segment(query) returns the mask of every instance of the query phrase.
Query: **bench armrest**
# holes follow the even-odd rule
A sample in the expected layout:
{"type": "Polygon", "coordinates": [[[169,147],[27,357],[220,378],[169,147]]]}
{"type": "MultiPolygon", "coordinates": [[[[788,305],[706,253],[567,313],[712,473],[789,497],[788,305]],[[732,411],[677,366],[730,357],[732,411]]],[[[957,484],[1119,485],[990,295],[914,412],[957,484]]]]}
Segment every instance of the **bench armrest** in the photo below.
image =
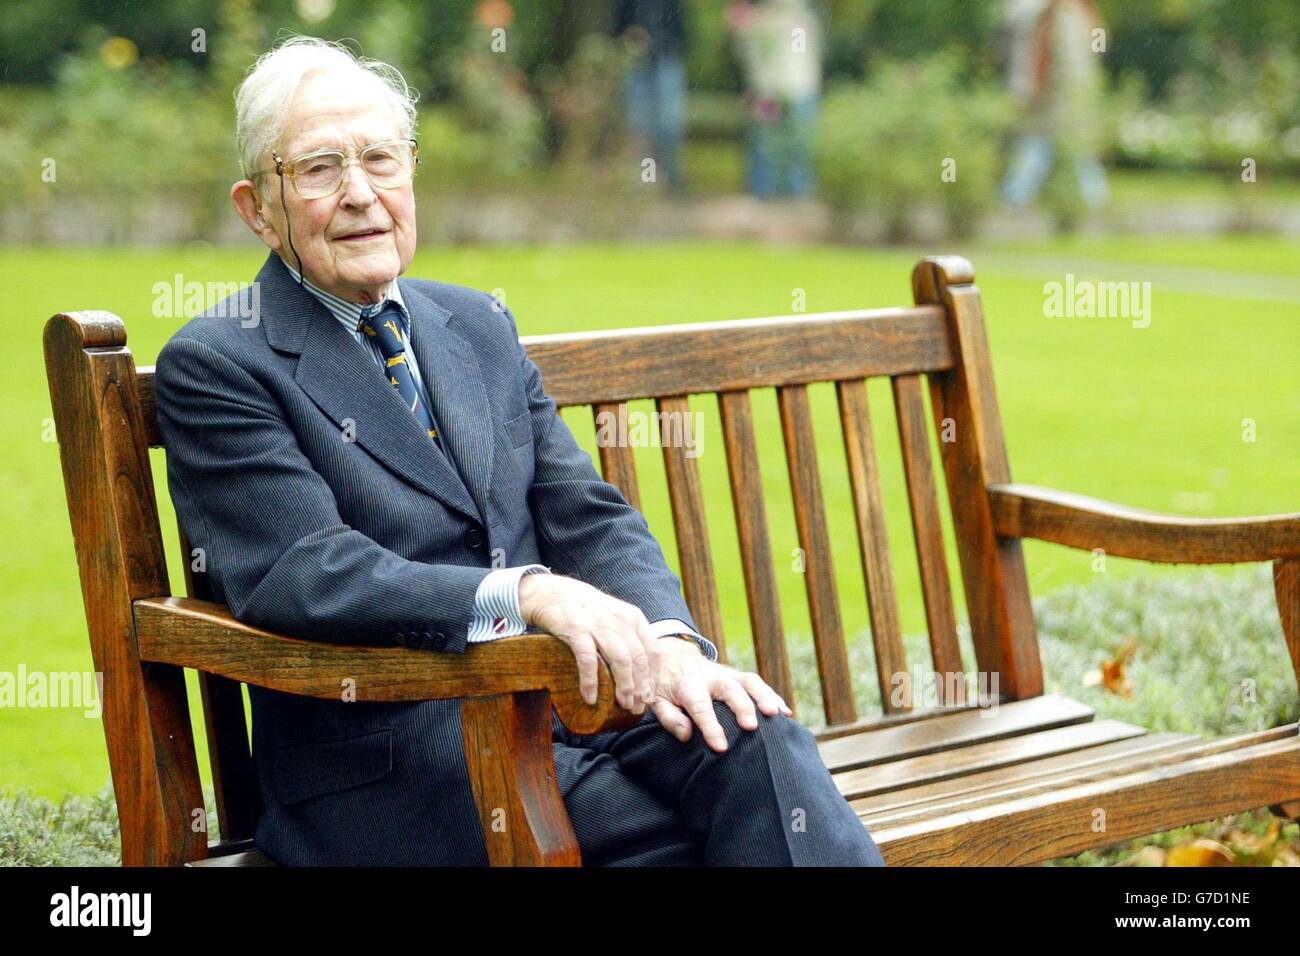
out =
{"type": "Polygon", "coordinates": [[[571,650],[559,639],[539,631],[469,646],[463,654],[450,654],[406,648],[336,644],[281,635],[239,622],[223,604],[190,598],[162,597],[136,600],[133,605],[140,659],[191,668],[278,691],[326,699],[339,699],[348,679],[356,700],[393,702],[457,698],[477,698],[545,690],[564,725],[577,734],[590,734],[632,726],[641,719],[616,703],[612,675],[603,660],[598,663],[599,688],[596,705],[588,706],[580,696],[576,663],[571,650]]]}
{"type": "Polygon", "coordinates": [[[996,534],[1008,538],[1033,538],[1086,550],[1102,548],[1107,554],[1154,562],[1204,564],[1272,561],[1275,593],[1283,632],[1297,681],[1300,687],[1300,513],[1238,518],[1189,518],[1136,509],[1077,494],[1023,484],[1003,483],[987,485],[996,534]]]}
{"type": "Polygon", "coordinates": [[[1238,518],[1195,518],[1169,515],[1119,505],[1090,497],[1031,485],[1008,483],[987,486],[996,533],[1001,537],[1038,539],[1086,550],[1100,548],[1110,555],[1154,562],[1204,564],[1253,562],[1300,558],[1300,513],[1238,518]]]}

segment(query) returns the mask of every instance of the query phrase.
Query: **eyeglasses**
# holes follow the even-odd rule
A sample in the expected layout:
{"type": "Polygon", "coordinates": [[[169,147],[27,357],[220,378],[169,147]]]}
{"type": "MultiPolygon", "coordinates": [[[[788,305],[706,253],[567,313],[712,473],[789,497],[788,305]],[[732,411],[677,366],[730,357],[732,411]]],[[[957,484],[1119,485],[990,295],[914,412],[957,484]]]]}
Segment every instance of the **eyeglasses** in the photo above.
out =
{"type": "Polygon", "coordinates": [[[295,189],[303,199],[323,198],[334,194],[341,187],[346,167],[355,164],[360,165],[372,185],[377,188],[390,189],[402,186],[412,179],[415,166],[419,164],[417,140],[413,139],[399,139],[367,145],[355,158],[349,158],[343,151],[332,149],[320,150],[305,154],[288,161],[282,160],[275,151],[271,153],[277,175],[286,176],[292,181],[295,189]]]}

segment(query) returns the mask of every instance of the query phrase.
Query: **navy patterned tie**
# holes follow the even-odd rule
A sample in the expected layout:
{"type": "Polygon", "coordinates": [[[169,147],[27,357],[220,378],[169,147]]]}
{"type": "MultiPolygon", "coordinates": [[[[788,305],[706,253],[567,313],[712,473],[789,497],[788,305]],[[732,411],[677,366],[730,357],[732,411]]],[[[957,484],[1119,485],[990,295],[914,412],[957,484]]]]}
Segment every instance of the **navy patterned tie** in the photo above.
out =
{"type": "Polygon", "coordinates": [[[440,447],[438,432],[430,412],[420,394],[406,360],[406,342],[399,324],[399,309],[395,303],[388,299],[381,307],[363,307],[357,326],[373,341],[378,343],[386,364],[385,373],[390,383],[400,394],[404,402],[435,444],[440,447]]]}

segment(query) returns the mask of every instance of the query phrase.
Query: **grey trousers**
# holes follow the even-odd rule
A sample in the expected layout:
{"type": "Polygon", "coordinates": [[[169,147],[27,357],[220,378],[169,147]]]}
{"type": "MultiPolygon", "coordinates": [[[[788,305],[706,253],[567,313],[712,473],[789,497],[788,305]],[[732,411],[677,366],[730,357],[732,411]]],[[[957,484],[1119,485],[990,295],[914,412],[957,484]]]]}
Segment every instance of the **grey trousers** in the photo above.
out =
{"type": "Polygon", "coordinates": [[[728,705],[714,700],[714,710],[729,742],[727,751],[713,752],[696,726],[685,744],[664,728],[648,708],[639,724],[625,730],[593,735],[572,735],[553,714],[553,753],[559,786],[586,866],[885,866],[884,860],[873,839],[837,789],[818,753],[814,735],[790,716],[769,717],[757,710],[758,728],[745,731],[728,705]]]}

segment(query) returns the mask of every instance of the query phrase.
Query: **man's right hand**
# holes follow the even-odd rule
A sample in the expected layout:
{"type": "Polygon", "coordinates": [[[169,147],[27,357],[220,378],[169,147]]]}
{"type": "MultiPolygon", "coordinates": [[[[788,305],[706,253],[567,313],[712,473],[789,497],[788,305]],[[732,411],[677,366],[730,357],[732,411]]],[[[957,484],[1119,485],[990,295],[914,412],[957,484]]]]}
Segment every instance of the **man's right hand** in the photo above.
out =
{"type": "Polygon", "coordinates": [[[578,666],[581,696],[590,705],[595,705],[598,694],[598,660],[603,656],[613,673],[616,699],[620,706],[636,714],[642,714],[655,696],[655,676],[659,671],[658,639],[651,635],[648,621],[639,608],[605,593],[581,580],[557,574],[526,574],[519,581],[520,610],[525,623],[557,637],[570,646],[578,666]]]}

